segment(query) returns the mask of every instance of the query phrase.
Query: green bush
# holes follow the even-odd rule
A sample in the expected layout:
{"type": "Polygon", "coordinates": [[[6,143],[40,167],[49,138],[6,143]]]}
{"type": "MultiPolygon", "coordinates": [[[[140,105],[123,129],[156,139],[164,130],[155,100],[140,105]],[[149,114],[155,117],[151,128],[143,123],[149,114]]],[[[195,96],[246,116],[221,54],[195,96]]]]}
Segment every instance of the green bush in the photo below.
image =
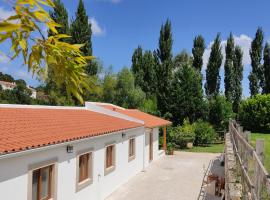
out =
{"type": "Polygon", "coordinates": [[[199,120],[193,124],[194,128],[195,138],[194,144],[197,145],[207,145],[213,142],[214,137],[215,135],[215,131],[210,124],[201,120],[199,120]]]}
{"type": "Polygon", "coordinates": [[[257,95],[248,99],[243,101],[240,105],[239,114],[239,119],[242,125],[247,129],[251,131],[262,132],[269,132],[270,128],[270,94],[266,95],[257,95]]]}
{"type": "Polygon", "coordinates": [[[186,148],[186,144],[189,142],[194,142],[195,137],[194,128],[192,124],[190,124],[188,120],[184,120],[184,122],[183,126],[180,126],[172,127],[169,129],[168,130],[168,141],[173,143],[177,145],[180,148],[186,148]]]}
{"type": "Polygon", "coordinates": [[[226,100],[225,96],[217,95],[219,96],[214,97],[209,100],[209,122],[213,125],[216,130],[227,130],[228,128],[229,119],[235,117],[235,115],[233,112],[232,108],[232,104],[226,100]]]}

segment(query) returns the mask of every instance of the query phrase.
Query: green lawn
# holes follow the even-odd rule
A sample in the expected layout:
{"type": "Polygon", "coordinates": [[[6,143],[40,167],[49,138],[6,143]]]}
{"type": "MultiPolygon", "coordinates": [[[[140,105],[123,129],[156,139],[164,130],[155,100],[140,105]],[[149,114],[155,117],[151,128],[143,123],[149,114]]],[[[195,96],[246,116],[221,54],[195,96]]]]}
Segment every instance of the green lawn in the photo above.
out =
{"type": "Polygon", "coordinates": [[[264,153],[265,157],[264,163],[269,173],[270,171],[270,134],[253,133],[251,135],[251,142],[254,147],[255,147],[256,141],[258,139],[264,139],[264,143],[265,151],[264,153]]]}
{"type": "Polygon", "coordinates": [[[180,151],[193,152],[198,152],[213,153],[220,153],[224,152],[224,144],[213,144],[205,147],[201,146],[195,146],[191,149],[183,149],[180,151]]]}

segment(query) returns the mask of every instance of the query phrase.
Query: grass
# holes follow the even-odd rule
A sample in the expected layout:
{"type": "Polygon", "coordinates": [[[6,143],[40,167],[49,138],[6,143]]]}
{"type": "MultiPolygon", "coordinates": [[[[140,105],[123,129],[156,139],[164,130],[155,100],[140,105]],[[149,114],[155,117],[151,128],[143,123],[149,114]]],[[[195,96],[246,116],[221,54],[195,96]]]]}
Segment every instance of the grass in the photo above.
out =
{"type": "Polygon", "coordinates": [[[212,144],[208,146],[195,146],[191,149],[182,149],[182,151],[190,152],[194,152],[209,153],[220,153],[224,152],[224,144],[212,144]]]}
{"type": "Polygon", "coordinates": [[[252,133],[251,136],[251,143],[255,148],[256,144],[256,140],[259,139],[263,139],[264,141],[264,155],[265,157],[264,164],[269,173],[270,173],[270,134],[254,133],[252,133]]]}

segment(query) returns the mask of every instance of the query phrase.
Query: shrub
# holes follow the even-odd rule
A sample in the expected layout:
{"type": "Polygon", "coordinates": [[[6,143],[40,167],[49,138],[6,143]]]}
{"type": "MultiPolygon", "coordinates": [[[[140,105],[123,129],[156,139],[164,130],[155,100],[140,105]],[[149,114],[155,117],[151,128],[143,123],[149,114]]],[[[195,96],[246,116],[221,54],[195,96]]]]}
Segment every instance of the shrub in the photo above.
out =
{"type": "Polygon", "coordinates": [[[201,120],[195,122],[193,126],[194,126],[195,140],[194,144],[197,145],[206,145],[212,143],[213,140],[215,135],[215,131],[210,124],[201,120]]]}
{"type": "Polygon", "coordinates": [[[233,112],[232,108],[232,104],[226,100],[225,96],[221,96],[219,95],[215,97],[214,97],[209,100],[209,122],[213,125],[216,130],[227,130],[228,128],[229,120],[230,118],[234,118],[235,114],[233,112]]]}
{"type": "Polygon", "coordinates": [[[169,129],[168,130],[168,141],[173,143],[177,145],[178,147],[182,148],[186,148],[186,144],[189,142],[194,142],[195,137],[193,125],[190,124],[188,120],[184,120],[184,122],[183,126],[180,126],[172,127],[169,129]]]}
{"type": "Polygon", "coordinates": [[[252,131],[266,132],[270,130],[270,94],[266,95],[257,95],[248,99],[243,101],[240,105],[239,114],[239,119],[244,127],[249,130],[252,131]]]}

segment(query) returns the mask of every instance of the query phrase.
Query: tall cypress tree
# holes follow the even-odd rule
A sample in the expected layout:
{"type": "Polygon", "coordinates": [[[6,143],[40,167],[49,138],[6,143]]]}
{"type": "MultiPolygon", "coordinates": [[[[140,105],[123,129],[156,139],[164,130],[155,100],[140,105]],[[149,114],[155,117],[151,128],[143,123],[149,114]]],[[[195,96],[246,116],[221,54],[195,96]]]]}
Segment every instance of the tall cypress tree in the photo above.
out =
{"type": "Polygon", "coordinates": [[[160,32],[159,43],[159,48],[158,48],[156,53],[158,58],[159,58],[159,64],[156,71],[157,77],[157,100],[158,108],[161,112],[162,115],[169,111],[170,104],[169,100],[170,100],[169,94],[170,96],[170,86],[172,75],[172,47],[173,41],[172,36],[171,23],[168,19],[165,24],[161,26],[160,32]]]}
{"type": "Polygon", "coordinates": [[[270,47],[269,43],[266,43],[265,47],[264,48],[264,62],[263,66],[264,72],[265,83],[264,88],[264,93],[269,94],[270,92],[270,47]]]}
{"type": "Polygon", "coordinates": [[[132,56],[132,64],[131,69],[134,75],[135,81],[135,85],[140,87],[142,86],[144,81],[143,79],[144,75],[143,68],[143,51],[141,47],[142,46],[138,46],[134,51],[133,55],[132,56]]]}
{"type": "Polygon", "coordinates": [[[233,65],[235,53],[234,50],[234,39],[232,33],[230,33],[230,35],[228,39],[227,38],[227,43],[225,48],[226,54],[226,58],[224,68],[224,77],[225,95],[227,100],[231,102],[233,97],[234,84],[233,84],[235,77],[234,79],[234,74],[233,70],[234,66],[233,65]]]}
{"type": "Polygon", "coordinates": [[[203,55],[205,48],[205,43],[204,38],[200,35],[199,35],[195,37],[193,41],[193,46],[192,50],[193,58],[193,67],[199,71],[201,71],[203,64],[203,55]]]}
{"type": "Polygon", "coordinates": [[[243,71],[243,62],[242,64],[243,57],[243,53],[240,47],[236,45],[235,49],[235,53],[233,65],[234,80],[233,97],[233,103],[232,101],[233,111],[238,114],[239,106],[242,96],[242,89],[243,71]]]}
{"type": "MultiPolygon", "coordinates": [[[[71,25],[71,29],[72,43],[75,44],[85,44],[81,49],[81,50],[85,56],[91,56],[92,54],[92,45],[91,38],[92,36],[91,23],[89,23],[89,19],[84,5],[83,0],[80,0],[78,6],[76,13],[76,17],[73,21],[71,25]]],[[[90,75],[94,75],[97,74],[98,67],[96,63],[90,60],[86,68],[86,73],[90,75]]]]}
{"type": "Polygon", "coordinates": [[[207,66],[206,73],[206,78],[205,89],[206,93],[209,97],[215,95],[216,95],[219,93],[220,83],[220,78],[219,71],[222,63],[223,55],[222,57],[221,46],[221,42],[220,33],[218,33],[211,48],[211,51],[207,66]]]}
{"type": "Polygon", "coordinates": [[[264,39],[262,28],[258,28],[254,39],[251,44],[250,54],[252,70],[248,78],[249,78],[250,84],[249,82],[250,92],[252,96],[258,94],[260,91],[260,87],[263,86],[264,83],[263,78],[263,74],[261,64],[263,46],[263,37],[264,39]]]}
{"type": "MultiPolygon", "coordinates": [[[[61,27],[58,27],[56,28],[59,34],[70,34],[69,25],[68,13],[61,0],[54,0],[54,4],[53,11],[50,11],[49,13],[52,19],[57,23],[61,25],[61,27]]],[[[69,42],[69,38],[64,38],[63,41],[68,42],[69,42]]],[[[53,34],[50,30],[48,33],[49,36],[53,35],[53,34]]]]}
{"type": "Polygon", "coordinates": [[[155,60],[153,54],[150,50],[148,50],[144,52],[143,57],[143,65],[144,79],[144,83],[141,88],[146,93],[147,97],[151,97],[156,95],[156,82],[157,82],[156,78],[155,67],[156,65],[155,60]]]}

